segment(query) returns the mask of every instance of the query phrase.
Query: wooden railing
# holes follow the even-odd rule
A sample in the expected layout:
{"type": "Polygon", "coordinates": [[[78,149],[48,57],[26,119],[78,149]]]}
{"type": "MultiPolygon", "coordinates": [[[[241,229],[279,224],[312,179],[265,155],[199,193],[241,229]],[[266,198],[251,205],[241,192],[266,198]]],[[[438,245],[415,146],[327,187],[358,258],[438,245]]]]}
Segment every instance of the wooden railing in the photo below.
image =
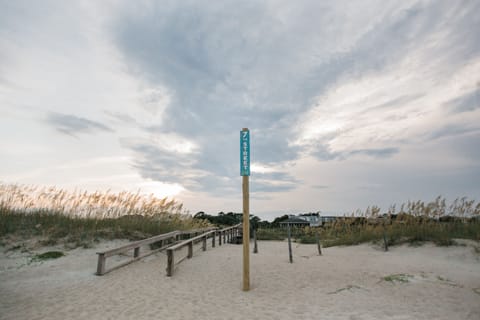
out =
{"type": "Polygon", "coordinates": [[[175,266],[182,262],[183,260],[193,258],[193,245],[198,242],[202,241],[202,251],[206,251],[208,238],[212,237],[212,247],[215,247],[216,238],[217,234],[220,247],[222,244],[222,236],[223,238],[223,243],[230,242],[239,235],[240,224],[237,225],[219,230],[214,230],[206,232],[200,235],[190,239],[185,240],[181,242],[171,246],[166,249],[167,255],[167,264],[166,273],[168,277],[172,276],[174,272],[175,266]],[[183,257],[177,262],[175,262],[175,252],[184,247],[188,247],[187,256],[183,257]]]}
{"type": "Polygon", "coordinates": [[[198,229],[186,231],[175,231],[145,239],[133,242],[123,246],[102,252],[97,252],[98,256],[97,270],[96,274],[99,275],[105,275],[104,274],[119,268],[157,252],[164,250],[178,242],[182,238],[188,235],[188,237],[206,232],[216,231],[216,229],[210,228],[198,229]],[[106,259],[112,256],[125,253],[133,249],[133,258],[115,266],[107,270],[106,267],[106,259]],[[153,243],[159,243],[159,248],[150,251],[144,254],[140,254],[140,247],[151,244],[153,243]]]}

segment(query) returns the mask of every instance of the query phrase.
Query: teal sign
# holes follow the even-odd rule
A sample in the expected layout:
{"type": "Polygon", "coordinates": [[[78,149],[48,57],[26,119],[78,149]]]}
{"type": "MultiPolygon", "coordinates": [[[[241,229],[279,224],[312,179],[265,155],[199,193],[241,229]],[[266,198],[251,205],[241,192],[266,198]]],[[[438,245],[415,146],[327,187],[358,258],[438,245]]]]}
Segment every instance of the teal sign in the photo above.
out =
{"type": "Polygon", "coordinates": [[[243,130],[241,131],[240,132],[240,175],[243,176],[250,176],[250,132],[247,130],[243,130]]]}

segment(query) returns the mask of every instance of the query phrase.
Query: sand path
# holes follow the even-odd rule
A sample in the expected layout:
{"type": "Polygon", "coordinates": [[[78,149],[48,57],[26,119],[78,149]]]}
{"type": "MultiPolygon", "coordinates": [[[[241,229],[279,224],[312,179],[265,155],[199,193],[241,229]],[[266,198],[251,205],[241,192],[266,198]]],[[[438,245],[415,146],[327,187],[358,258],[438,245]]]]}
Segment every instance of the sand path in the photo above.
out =
{"type": "Polygon", "coordinates": [[[67,256],[54,260],[16,267],[13,258],[3,254],[0,261],[4,267],[0,269],[0,319],[260,319],[473,319],[480,320],[480,258],[471,245],[463,247],[435,247],[430,245],[414,248],[404,246],[392,248],[388,253],[368,245],[326,248],[323,256],[316,255],[316,246],[294,244],[294,264],[288,263],[287,243],[262,241],[259,245],[260,254],[251,254],[251,292],[241,291],[242,275],[242,246],[229,244],[202,252],[197,248],[193,259],[182,262],[171,279],[165,276],[166,256],[160,253],[100,277],[94,275],[96,264],[95,252],[114,244],[105,242],[94,249],[74,249],[67,256]],[[405,274],[408,282],[389,282],[381,278],[394,274],[405,274]]]}

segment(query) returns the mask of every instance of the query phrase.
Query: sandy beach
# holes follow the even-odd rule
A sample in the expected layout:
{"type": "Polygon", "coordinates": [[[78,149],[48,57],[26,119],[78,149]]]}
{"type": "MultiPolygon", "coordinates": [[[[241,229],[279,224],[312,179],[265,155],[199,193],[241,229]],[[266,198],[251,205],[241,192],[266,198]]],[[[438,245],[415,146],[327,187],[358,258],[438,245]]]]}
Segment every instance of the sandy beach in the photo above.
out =
{"type": "MultiPolygon", "coordinates": [[[[159,253],[102,276],[95,276],[97,252],[126,242],[101,242],[96,248],[70,250],[60,259],[28,263],[28,256],[19,252],[5,251],[3,246],[0,255],[0,319],[235,319],[473,319],[480,320],[480,256],[474,247],[479,243],[468,242],[465,246],[438,247],[428,244],[419,247],[397,246],[386,252],[372,245],[325,248],[319,257],[314,245],[293,245],[294,263],[289,264],[287,242],[260,241],[258,254],[251,254],[251,292],[242,292],[242,245],[229,244],[203,251],[196,248],[193,259],[183,261],[177,268],[173,277],[165,277],[166,257],[164,253],[159,253]]],[[[53,248],[39,248],[39,253],[53,248]]]]}

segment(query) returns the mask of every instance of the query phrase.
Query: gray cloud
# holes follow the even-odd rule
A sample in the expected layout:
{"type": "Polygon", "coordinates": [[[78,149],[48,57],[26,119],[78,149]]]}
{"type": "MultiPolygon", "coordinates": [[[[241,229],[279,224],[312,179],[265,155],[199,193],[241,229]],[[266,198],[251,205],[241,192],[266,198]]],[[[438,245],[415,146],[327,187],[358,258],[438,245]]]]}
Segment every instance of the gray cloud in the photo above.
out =
{"type": "Polygon", "coordinates": [[[475,163],[478,163],[478,159],[480,159],[480,128],[479,130],[466,132],[464,133],[460,132],[457,134],[445,135],[442,140],[448,148],[452,150],[452,153],[458,156],[466,157],[475,163]]]}
{"type": "Polygon", "coordinates": [[[399,152],[399,150],[400,149],[391,147],[392,148],[388,148],[368,149],[362,149],[354,150],[349,152],[349,155],[357,155],[355,154],[367,155],[376,158],[386,158],[390,157],[399,152]]]}
{"type": "Polygon", "coordinates": [[[68,135],[76,136],[77,134],[84,133],[91,133],[99,131],[108,132],[113,132],[113,130],[107,126],[99,122],[80,117],[74,115],[62,114],[63,113],[50,112],[46,118],[46,122],[54,127],[59,131],[68,135]]]}
{"type": "MultiPolygon", "coordinates": [[[[184,181],[181,174],[189,169],[203,171],[206,175],[189,184],[193,188],[204,183],[200,188],[228,190],[238,170],[237,132],[244,126],[252,129],[252,161],[273,164],[294,160],[305,150],[288,142],[295,138],[296,131],[292,125],[310,108],[317,97],[337,83],[372,71],[378,72],[402,59],[419,44],[425,43],[435,33],[449,38],[435,49],[443,53],[436,58],[445,60],[445,73],[454,70],[466,59],[478,55],[480,48],[476,35],[468,30],[480,25],[476,17],[480,4],[474,1],[455,3],[440,1],[430,3],[418,2],[405,10],[391,9],[367,28],[362,25],[374,21],[375,11],[363,15],[364,22],[358,22],[358,37],[352,37],[353,41],[327,41],[332,47],[325,46],[325,39],[337,39],[337,34],[342,32],[354,34],[357,30],[343,29],[344,11],[340,5],[320,4],[315,1],[306,1],[295,7],[301,13],[298,17],[280,14],[279,8],[286,3],[274,6],[261,2],[225,2],[221,6],[215,3],[175,2],[153,3],[139,15],[126,11],[113,25],[115,43],[125,57],[130,67],[149,82],[166,87],[173,95],[161,126],[141,128],[150,134],[175,132],[194,141],[199,147],[199,152],[192,156],[196,160],[186,165],[178,164],[161,150],[132,148],[144,161],[137,160],[135,166],[141,171],[143,176],[164,181],[184,181]],[[155,161],[163,161],[172,165],[172,169],[163,171],[155,166],[155,161]],[[337,21],[334,34],[327,30],[332,21],[337,21]],[[444,20],[449,20],[449,28],[445,28],[444,20]],[[219,176],[221,181],[216,181],[212,176],[219,176]]],[[[319,143],[311,153],[320,160],[339,160],[358,155],[368,156],[377,159],[391,157],[400,151],[397,147],[353,149],[338,153],[327,150],[328,139],[319,143]]],[[[415,92],[391,97],[388,101],[371,108],[393,110],[422,97],[425,93],[415,92]]],[[[258,189],[268,190],[267,185],[258,189]]]]}
{"type": "Polygon", "coordinates": [[[137,122],[134,117],[126,113],[118,112],[113,112],[108,110],[104,110],[104,113],[110,118],[114,121],[119,123],[123,125],[137,125],[137,122]]]}
{"type": "MultiPolygon", "coordinates": [[[[180,183],[193,191],[203,191],[217,196],[238,194],[239,188],[239,163],[237,145],[235,142],[235,152],[220,154],[217,149],[213,148],[211,153],[200,153],[198,157],[193,157],[191,153],[183,155],[161,148],[152,141],[141,139],[122,138],[121,144],[135,153],[135,159],[132,165],[139,171],[142,177],[170,183],[180,183]]],[[[252,192],[270,192],[285,191],[294,189],[298,181],[289,174],[284,172],[274,172],[270,173],[254,173],[252,181],[252,192]]]]}
{"type": "Polygon", "coordinates": [[[278,185],[260,182],[255,182],[257,183],[252,183],[251,191],[254,192],[282,192],[291,191],[296,188],[296,187],[297,186],[288,184],[284,185],[278,185]]]}
{"type": "Polygon", "coordinates": [[[254,173],[252,177],[252,192],[281,192],[294,190],[301,181],[300,181],[293,177],[290,173],[286,172],[267,172],[265,173],[254,173]]]}
{"type": "Polygon", "coordinates": [[[379,159],[382,158],[388,158],[400,152],[399,148],[395,147],[380,148],[362,149],[357,149],[339,152],[332,152],[324,145],[318,144],[315,151],[313,153],[314,156],[319,159],[324,161],[337,160],[345,160],[352,156],[359,155],[369,156],[370,157],[379,159]]]}
{"type": "Polygon", "coordinates": [[[79,188],[110,185],[115,188],[145,188],[156,193],[164,192],[155,181],[181,184],[189,191],[176,195],[200,210],[237,205],[240,192],[238,130],[248,126],[252,132],[252,163],[283,172],[263,173],[253,172],[250,180],[254,211],[268,212],[271,218],[282,213],[335,210],[339,212],[373,204],[384,206],[403,200],[430,199],[440,194],[450,197],[479,195],[480,129],[476,118],[479,105],[475,98],[473,74],[478,71],[480,44],[478,40],[480,2],[475,0],[398,1],[366,0],[360,2],[339,0],[192,1],[116,1],[67,4],[61,1],[31,2],[33,1],[3,1],[0,13],[0,96],[4,130],[19,128],[23,133],[5,141],[3,177],[31,182],[50,183],[52,171],[37,172],[38,164],[52,161],[42,157],[44,150],[56,147],[56,132],[95,139],[96,133],[110,133],[96,143],[69,144],[68,148],[91,158],[89,164],[63,178],[63,184],[77,183],[79,188]],[[103,171],[104,162],[94,160],[105,153],[111,153],[116,163],[103,171]],[[106,139],[120,139],[120,148],[113,140],[99,153],[98,145],[106,139]],[[35,163],[24,163],[25,155],[36,152],[35,163]],[[120,169],[129,157],[133,171],[120,169]],[[45,123],[52,127],[46,140],[43,130],[45,123]],[[472,90],[457,98],[459,88],[472,90]],[[50,114],[46,108],[53,105],[61,107],[50,114]],[[180,142],[179,147],[167,141],[169,137],[180,142]],[[324,127],[314,128],[316,121],[324,127]]]}
{"type": "Polygon", "coordinates": [[[135,159],[133,165],[140,173],[142,177],[169,183],[183,183],[189,186],[194,182],[186,174],[195,163],[187,156],[182,156],[173,152],[166,151],[151,141],[143,139],[124,138],[120,140],[122,145],[135,153],[135,159]]]}
{"type": "Polygon", "coordinates": [[[313,156],[320,160],[325,161],[344,158],[343,154],[339,152],[334,152],[330,151],[327,145],[323,143],[319,143],[314,147],[314,151],[312,153],[313,156]]]}
{"type": "Polygon", "coordinates": [[[407,94],[409,95],[404,95],[397,97],[394,98],[378,105],[376,105],[372,107],[365,111],[381,110],[382,109],[389,109],[393,107],[401,107],[406,104],[414,101],[424,96],[426,94],[407,94]]]}
{"type": "Polygon", "coordinates": [[[429,134],[427,138],[431,140],[434,140],[442,138],[446,138],[450,137],[459,136],[480,131],[480,128],[465,127],[464,125],[458,124],[453,124],[451,125],[447,125],[440,128],[436,130],[429,134]]]}
{"type": "Polygon", "coordinates": [[[470,92],[460,97],[458,97],[447,102],[445,105],[452,110],[452,113],[459,113],[473,111],[480,108],[480,87],[478,89],[470,92]]]}

